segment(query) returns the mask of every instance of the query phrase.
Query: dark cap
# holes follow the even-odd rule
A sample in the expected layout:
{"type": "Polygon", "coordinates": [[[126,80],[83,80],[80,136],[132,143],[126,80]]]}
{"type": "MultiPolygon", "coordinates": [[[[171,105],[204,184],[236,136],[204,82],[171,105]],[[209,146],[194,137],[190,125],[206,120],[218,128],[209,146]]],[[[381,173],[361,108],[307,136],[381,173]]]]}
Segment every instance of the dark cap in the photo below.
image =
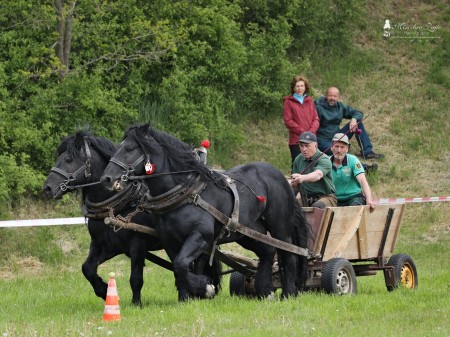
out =
{"type": "Polygon", "coordinates": [[[318,142],[316,137],[313,133],[309,132],[305,132],[301,134],[299,138],[299,142],[304,143],[318,142]]]}

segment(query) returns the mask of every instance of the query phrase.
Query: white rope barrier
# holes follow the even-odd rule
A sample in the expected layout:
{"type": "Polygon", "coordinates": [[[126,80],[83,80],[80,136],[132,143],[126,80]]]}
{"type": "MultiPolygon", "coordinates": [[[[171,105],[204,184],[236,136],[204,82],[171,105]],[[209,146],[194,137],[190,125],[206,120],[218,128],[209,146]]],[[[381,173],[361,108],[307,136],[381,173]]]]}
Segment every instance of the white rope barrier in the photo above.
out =
{"type": "Polygon", "coordinates": [[[0,227],[27,227],[42,226],[65,225],[85,224],[86,221],[84,217],[77,217],[73,218],[66,218],[44,219],[18,220],[0,221],[0,227]]]}

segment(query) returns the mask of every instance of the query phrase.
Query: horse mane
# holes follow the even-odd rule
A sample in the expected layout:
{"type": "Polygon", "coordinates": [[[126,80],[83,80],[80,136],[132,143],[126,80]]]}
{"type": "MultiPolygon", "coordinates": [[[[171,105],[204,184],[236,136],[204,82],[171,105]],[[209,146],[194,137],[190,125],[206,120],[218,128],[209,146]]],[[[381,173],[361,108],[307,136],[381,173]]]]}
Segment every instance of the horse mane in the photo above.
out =
{"type": "MultiPolygon", "coordinates": [[[[167,133],[155,129],[148,124],[145,124],[131,127],[125,134],[125,138],[129,137],[138,143],[144,151],[152,148],[152,141],[149,136],[155,140],[165,153],[169,162],[170,168],[175,168],[179,171],[194,171],[206,180],[214,182],[217,185],[222,187],[225,186],[224,181],[224,177],[201,162],[196,158],[191,147],[175,137],[167,133]]],[[[179,175],[174,175],[174,180],[180,183],[179,175]]]]}
{"type": "Polygon", "coordinates": [[[59,157],[62,153],[67,151],[73,158],[80,159],[80,151],[84,146],[84,139],[86,139],[89,146],[93,148],[108,162],[114,154],[117,148],[117,146],[109,140],[103,137],[96,136],[92,134],[87,131],[83,130],[76,133],[72,135],[65,137],[60,144],[57,149],[57,154],[59,157]]]}

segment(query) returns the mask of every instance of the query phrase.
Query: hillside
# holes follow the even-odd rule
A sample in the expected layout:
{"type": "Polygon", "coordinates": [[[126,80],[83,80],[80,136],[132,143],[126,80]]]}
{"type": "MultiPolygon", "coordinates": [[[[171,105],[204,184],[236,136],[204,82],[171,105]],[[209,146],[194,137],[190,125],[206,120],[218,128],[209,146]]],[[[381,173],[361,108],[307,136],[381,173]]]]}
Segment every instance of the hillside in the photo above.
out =
{"type": "MultiPolygon", "coordinates": [[[[450,194],[450,120],[447,109],[450,105],[448,84],[449,68],[436,68],[435,64],[441,62],[436,51],[440,49],[448,38],[448,10],[437,11],[435,6],[417,2],[409,2],[406,10],[406,2],[397,2],[391,4],[371,2],[367,5],[368,18],[355,40],[356,51],[345,58],[326,58],[312,61],[313,69],[307,74],[317,96],[323,95],[327,87],[332,85],[340,88],[342,101],[364,112],[366,117],[365,124],[372,139],[375,151],[386,154],[386,158],[379,162],[379,171],[371,177],[376,197],[417,197],[446,195],[450,194]],[[382,37],[384,20],[388,18],[393,22],[405,23],[410,26],[417,25],[426,26],[430,23],[441,28],[434,33],[435,38],[426,39],[391,39],[382,37]],[[434,71],[443,72],[447,78],[447,85],[441,85],[432,80],[434,71]]],[[[252,125],[248,127],[246,145],[240,149],[240,160],[266,160],[276,165],[284,172],[289,174],[289,152],[287,146],[287,132],[281,120],[282,107],[280,104],[280,117],[272,121],[257,121],[257,127],[252,125]]],[[[357,142],[353,138],[351,152],[357,152],[358,148],[357,142]]]]}
{"type": "MultiPolygon", "coordinates": [[[[450,10],[437,0],[434,4],[426,4],[420,1],[372,2],[367,3],[367,19],[355,39],[355,52],[343,58],[326,56],[322,59],[312,59],[313,68],[307,74],[317,96],[323,95],[328,86],[338,86],[344,102],[364,112],[367,118],[365,124],[373,143],[375,151],[385,154],[387,158],[378,161],[379,171],[368,176],[375,198],[450,196],[450,119],[449,115],[450,97],[448,51],[450,10]],[[424,27],[435,26],[440,28],[429,34],[427,39],[413,38],[383,38],[383,25],[386,19],[406,27],[424,27]]],[[[287,132],[281,119],[282,107],[280,103],[280,117],[272,121],[259,120],[247,128],[246,145],[239,149],[239,161],[262,160],[273,163],[288,175],[290,171],[290,159],[287,144],[287,132]]],[[[435,241],[438,237],[449,242],[450,222],[450,203],[409,204],[404,223],[413,230],[422,229],[425,240],[435,241]]],[[[356,152],[360,149],[353,138],[350,152],[356,152]]]]}

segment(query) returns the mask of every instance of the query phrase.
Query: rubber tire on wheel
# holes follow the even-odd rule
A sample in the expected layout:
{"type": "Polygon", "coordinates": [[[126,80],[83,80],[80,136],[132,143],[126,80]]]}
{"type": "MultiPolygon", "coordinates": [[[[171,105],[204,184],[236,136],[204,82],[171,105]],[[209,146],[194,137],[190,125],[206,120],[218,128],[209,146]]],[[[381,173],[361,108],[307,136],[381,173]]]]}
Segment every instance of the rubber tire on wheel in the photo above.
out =
{"type": "Polygon", "coordinates": [[[326,262],[325,266],[322,270],[321,283],[321,287],[325,292],[330,294],[345,295],[349,295],[357,293],[357,288],[356,277],[354,269],[351,263],[347,260],[343,258],[333,258],[326,262]]]}
{"type": "Polygon", "coordinates": [[[245,294],[246,276],[238,272],[235,271],[231,273],[230,278],[230,282],[229,286],[230,290],[230,295],[233,296],[245,296],[245,294]]]}
{"type": "Polygon", "coordinates": [[[405,254],[397,254],[392,256],[389,260],[387,265],[395,267],[393,268],[395,284],[392,286],[387,286],[388,291],[392,291],[401,286],[410,289],[416,289],[418,285],[418,281],[417,270],[415,265],[412,259],[409,255],[405,254]]]}

